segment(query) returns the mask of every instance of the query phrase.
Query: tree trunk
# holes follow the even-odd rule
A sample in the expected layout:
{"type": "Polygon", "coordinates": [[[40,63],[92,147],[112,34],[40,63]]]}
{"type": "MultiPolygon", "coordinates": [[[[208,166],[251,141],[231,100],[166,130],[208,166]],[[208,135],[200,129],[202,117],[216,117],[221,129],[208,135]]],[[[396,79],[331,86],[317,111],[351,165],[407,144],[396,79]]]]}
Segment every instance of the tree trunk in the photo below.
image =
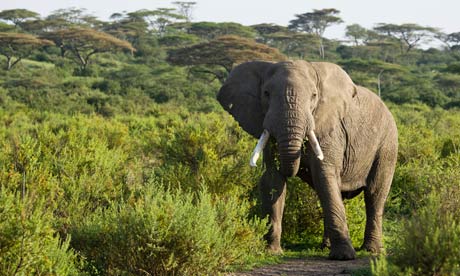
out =
{"type": "Polygon", "coordinates": [[[12,66],[12,62],[11,57],[7,57],[7,63],[6,70],[9,71],[10,70],[12,66]]]}
{"type": "Polygon", "coordinates": [[[324,47],[322,38],[320,36],[319,44],[320,42],[320,46],[319,53],[320,51],[320,56],[323,60],[325,58],[324,47]]]}
{"type": "Polygon", "coordinates": [[[6,70],[9,71],[22,59],[21,57],[17,58],[13,63],[13,57],[8,57],[7,55],[7,59],[6,70]]]}
{"type": "Polygon", "coordinates": [[[381,76],[384,71],[385,70],[381,70],[378,75],[377,86],[378,84],[378,95],[381,99],[381,76]]]}

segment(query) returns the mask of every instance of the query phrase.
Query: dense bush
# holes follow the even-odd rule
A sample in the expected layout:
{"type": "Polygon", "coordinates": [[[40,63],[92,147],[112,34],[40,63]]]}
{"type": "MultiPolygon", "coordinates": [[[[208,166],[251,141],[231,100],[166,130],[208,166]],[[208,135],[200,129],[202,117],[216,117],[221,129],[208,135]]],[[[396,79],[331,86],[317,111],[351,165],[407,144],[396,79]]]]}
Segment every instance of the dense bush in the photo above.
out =
{"type": "MultiPolygon", "coordinates": [[[[185,271],[194,268],[204,271],[221,270],[237,263],[248,257],[258,255],[263,245],[261,236],[264,231],[266,222],[245,220],[254,203],[246,201],[260,171],[250,169],[244,156],[248,157],[255,141],[239,129],[232,120],[222,120],[223,114],[193,115],[185,110],[174,114],[160,111],[155,118],[145,118],[134,116],[109,119],[97,116],[78,115],[74,116],[28,111],[12,112],[1,112],[0,137],[0,190],[8,194],[19,193],[24,190],[29,198],[46,201],[46,206],[38,204],[35,208],[46,216],[47,229],[55,236],[55,242],[61,242],[66,250],[72,236],[72,247],[82,254],[87,261],[86,269],[88,273],[105,273],[122,269],[121,262],[126,260],[123,250],[130,246],[139,250],[147,240],[140,238],[164,216],[169,215],[167,221],[179,223],[163,227],[154,240],[164,240],[165,244],[160,244],[167,254],[154,257],[150,251],[139,251],[132,257],[151,265],[144,268],[152,271],[185,271]],[[159,188],[154,187],[159,181],[171,186],[170,190],[161,192],[159,188]],[[98,252],[111,255],[91,255],[96,248],[114,248],[110,251],[98,252]],[[140,232],[132,233],[131,222],[139,224],[140,232]],[[210,192],[201,192],[199,197],[192,197],[204,187],[210,192]],[[182,260],[181,254],[193,258],[189,260],[182,260]],[[102,225],[101,233],[92,231],[102,225]],[[113,228],[113,232],[106,233],[107,228],[113,228]],[[177,231],[169,232],[173,227],[177,227],[177,231]],[[119,237],[132,237],[125,241],[119,237]],[[194,240],[183,241],[188,236],[194,240]],[[104,263],[108,258],[114,263],[104,263]],[[202,225],[204,231],[196,231],[202,225]],[[156,205],[145,204],[146,199],[151,203],[156,205]],[[157,266],[158,261],[166,266],[157,266]],[[174,207],[178,210],[169,214],[174,207]],[[184,247],[177,246],[182,241],[184,247]],[[163,214],[159,210],[169,211],[163,214]],[[191,251],[197,254],[194,258],[191,251]],[[117,254],[115,248],[120,248],[117,254]]],[[[143,268],[139,262],[133,261],[131,269],[143,268]]],[[[3,249],[9,254],[13,254],[10,247],[3,249]]]]}
{"type": "MultiPolygon", "coordinates": [[[[319,60],[317,36],[287,31],[286,27],[268,24],[245,26],[233,23],[185,22],[170,24],[160,31],[135,12],[116,16],[109,22],[101,22],[102,29],[133,44],[137,52],[97,53],[85,71],[79,71],[65,48],[51,47],[34,50],[11,70],[0,70],[0,274],[48,274],[53,275],[80,274],[213,274],[252,256],[260,256],[263,222],[251,219],[257,212],[257,185],[262,169],[251,169],[246,163],[256,141],[238,127],[229,115],[223,114],[215,96],[227,71],[216,64],[179,67],[166,63],[166,53],[171,49],[204,42],[224,34],[255,38],[260,42],[275,47],[292,59],[319,60]]],[[[458,196],[460,141],[460,88],[458,47],[422,50],[417,47],[403,53],[400,43],[384,35],[376,37],[372,30],[366,30],[366,38],[352,46],[324,38],[325,60],[343,65],[355,82],[375,90],[379,84],[382,98],[387,101],[397,121],[399,132],[399,157],[392,188],[387,202],[384,226],[386,247],[393,257],[381,257],[374,266],[376,274],[458,274],[458,196]]],[[[288,179],[287,198],[283,224],[283,244],[316,247],[320,244],[323,230],[322,213],[315,192],[297,178],[288,179]]],[[[360,246],[363,237],[365,212],[363,197],[345,201],[350,234],[354,246],[360,246]]],[[[44,28],[29,21],[20,25],[23,32],[43,33],[44,28]]],[[[17,31],[9,22],[0,24],[3,31],[17,31]]],[[[84,22],[87,18],[77,10],[68,10],[73,14],[84,22]]],[[[5,64],[6,58],[0,55],[0,63],[5,64]]]]}
{"type": "Polygon", "coordinates": [[[374,265],[373,270],[375,275],[458,275],[460,271],[459,263],[460,249],[460,205],[459,200],[460,196],[459,147],[458,148],[460,130],[458,126],[460,117],[458,112],[449,112],[442,110],[433,110],[419,106],[406,106],[393,109],[399,122],[400,142],[400,156],[388,204],[387,213],[397,227],[391,231],[391,243],[387,245],[387,249],[390,253],[388,257],[382,256],[374,265]]]}
{"type": "Polygon", "coordinates": [[[379,260],[373,264],[373,271],[375,275],[458,275],[460,271],[460,186],[458,180],[460,176],[457,170],[459,161],[457,156],[456,160],[451,160],[445,172],[439,175],[436,180],[440,187],[425,197],[425,205],[413,212],[412,216],[404,221],[395,243],[389,246],[391,254],[389,257],[381,256],[379,260]]]}
{"type": "Polygon", "coordinates": [[[0,275],[84,275],[79,270],[79,266],[82,264],[74,250],[69,247],[69,238],[61,240],[52,226],[52,212],[42,199],[37,200],[29,195],[24,195],[24,199],[17,193],[13,193],[0,189],[0,275]]]}
{"type": "Polygon", "coordinates": [[[264,247],[262,237],[266,230],[266,221],[255,219],[247,220],[248,204],[239,200],[235,197],[215,197],[205,190],[194,193],[166,190],[157,183],[151,183],[137,201],[132,203],[115,203],[108,209],[100,208],[93,214],[71,226],[72,246],[88,259],[91,271],[95,270],[113,275],[137,275],[145,273],[152,275],[188,275],[213,274],[235,264],[243,262],[249,257],[263,254],[264,247]]]}
{"type": "Polygon", "coordinates": [[[157,173],[163,180],[172,185],[188,184],[182,188],[195,190],[203,183],[207,186],[210,192],[218,194],[247,194],[257,183],[261,170],[255,170],[248,165],[248,161],[256,140],[236,127],[236,123],[231,120],[228,115],[215,114],[207,115],[194,115],[182,121],[176,121],[174,125],[170,125],[160,137],[159,148],[162,154],[163,166],[157,169],[157,173]]]}

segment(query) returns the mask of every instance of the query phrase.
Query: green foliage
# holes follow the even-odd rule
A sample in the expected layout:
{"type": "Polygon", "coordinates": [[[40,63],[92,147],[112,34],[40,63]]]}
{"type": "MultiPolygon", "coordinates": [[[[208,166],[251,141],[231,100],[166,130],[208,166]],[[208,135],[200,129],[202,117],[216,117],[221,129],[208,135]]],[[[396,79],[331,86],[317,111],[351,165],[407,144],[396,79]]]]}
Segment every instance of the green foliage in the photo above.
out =
{"type": "Polygon", "coordinates": [[[319,247],[322,241],[323,225],[322,216],[322,212],[318,198],[315,192],[304,182],[297,178],[288,179],[286,203],[283,222],[283,242],[290,245],[319,247]]]}
{"type": "MultiPolygon", "coordinates": [[[[400,238],[399,242],[394,251],[394,263],[405,270],[409,269],[413,271],[412,275],[458,275],[460,272],[460,256],[459,252],[460,244],[460,206],[458,202],[459,192],[460,187],[457,180],[457,184],[452,183],[453,185],[440,193],[431,193],[427,200],[426,207],[419,209],[408,221],[400,238]]],[[[456,177],[458,180],[458,173],[456,177]]]]}
{"type": "Polygon", "coordinates": [[[349,233],[352,243],[355,248],[359,248],[363,244],[366,219],[366,211],[364,201],[364,194],[362,193],[354,198],[349,200],[345,200],[345,204],[349,233]]]}
{"type": "MultiPolygon", "coordinates": [[[[415,210],[410,218],[404,221],[404,226],[400,231],[396,243],[391,246],[391,251],[394,253],[389,257],[380,257],[373,265],[373,271],[374,275],[458,275],[460,272],[460,259],[459,255],[460,241],[460,223],[459,184],[458,180],[459,174],[455,169],[448,169],[442,173],[449,176],[439,176],[436,180],[440,187],[427,195],[424,206],[415,210]],[[452,181],[447,183],[446,179],[452,181]]],[[[448,161],[452,166],[458,168],[458,155],[455,158],[448,161]]]]}
{"type": "Polygon", "coordinates": [[[164,162],[161,168],[157,169],[157,174],[168,183],[175,186],[185,182],[188,186],[182,188],[194,190],[198,189],[201,183],[205,183],[210,192],[218,194],[247,194],[256,184],[260,175],[260,171],[255,171],[248,166],[249,155],[256,141],[237,127],[235,122],[226,116],[227,120],[222,120],[223,116],[215,114],[191,116],[184,121],[177,121],[167,127],[167,131],[160,137],[159,148],[164,162]]]}
{"type": "MultiPolygon", "coordinates": [[[[87,260],[86,271],[90,273],[110,273],[124,268],[123,261],[129,261],[133,269],[142,268],[151,271],[193,271],[218,271],[241,262],[260,256],[263,245],[261,237],[266,230],[266,221],[246,220],[250,204],[243,200],[256,181],[258,171],[251,171],[245,159],[237,158],[240,154],[248,154],[254,142],[240,130],[235,133],[235,123],[230,120],[222,120],[222,115],[216,114],[193,116],[184,111],[182,117],[166,114],[154,119],[131,117],[116,119],[106,119],[95,116],[66,116],[62,115],[18,112],[1,114],[4,122],[0,128],[0,162],[1,166],[0,175],[1,190],[13,193],[25,190],[28,198],[46,199],[46,208],[41,204],[33,204],[47,219],[47,227],[51,234],[58,232],[64,238],[66,251],[71,234],[73,248],[81,252],[87,260]],[[154,262],[148,261],[153,251],[141,251],[146,240],[138,239],[148,233],[149,227],[168,214],[167,220],[178,224],[164,225],[160,254],[154,262]],[[152,186],[157,185],[152,179],[171,184],[175,189],[161,192],[152,186]],[[198,198],[191,196],[204,187],[214,192],[202,192],[198,198]],[[194,163],[189,160],[198,157],[199,171],[193,171],[194,163]],[[102,221],[106,228],[100,229],[101,233],[92,231],[102,221]],[[133,232],[132,221],[139,224],[140,232],[133,232]],[[150,202],[158,202],[158,206],[147,203],[145,195],[150,193],[150,202]],[[126,249],[132,247],[134,256],[126,256],[126,249]],[[239,177],[235,177],[235,171],[247,171],[239,177]],[[194,172],[181,178],[176,176],[185,172],[194,172]],[[104,250],[98,253],[108,255],[92,255],[98,248],[104,250]],[[102,262],[100,258],[115,262],[108,264],[102,262]],[[107,228],[114,230],[103,237],[107,228]],[[190,116],[187,125],[181,120],[190,116]],[[169,213],[170,208],[177,208],[177,212],[169,213]],[[203,159],[194,155],[201,151],[203,159]],[[198,226],[204,226],[203,231],[197,231],[198,226]],[[190,244],[187,237],[197,242],[190,244]],[[169,232],[173,227],[177,227],[177,231],[169,232]],[[200,123],[193,126],[194,120],[200,123]],[[185,181],[180,184],[177,179],[185,181]],[[131,237],[126,240],[120,237],[131,237]],[[179,190],[191,191],[186,193],[179,190]],[[196,256],[189,253],[196,252],[196,256]]],[[[37,242],[37,238],[31,237],[32,242],[37,242]]],[[[74,257],[73,263],[79,264],[74,257]]],[[[13,215],[8,208],[7,213],[13,215]]],[[[61,241],[56,237],[56,243],[61,241]]]]}
{"type": "MultiPolygon", "coordinates": [[[[168,53],[168,62],[177,65],[185,66],[208,65],[223,67],[228,74],[235,65],[246,61],[257,60],[278,61],[286,59],[284,55],[279,52],[278,49],[270,47],[264,44],[258,43],[250,39],[232,35],[227,35],[216,38],[210,41],[183,48],[170,50],[168,53]]],[[[208,70],[210,74],[214,74],[221,82],[225,79],[216,72],[208,70]]]]}
{"type": "Polygon", "coordinates": [[[255,34],[254,29],[237,23],[229,22],[220,23],[208,22],[198,22],[192,23],[186,27],[188,33],[192,34],[206,40],[210,40],[215,39],[220,36],[229,35],[234,35],[247,38],[254,38],[255,34]]]}
{"type": "Polygon", "coordinates": [[[16,27],[18,26],[25,21],[39,17],[39,14],[35,12],[25,9],[11,9],[9,10],[2,10],[0,13],[0,19],[7,21],[11,21],[16,27]]]}
{"type": "Polygon", "coordinates": [[[82,275],[79,269],[81,263],[78,256],[75,252],[69,245],[69,238],[62,241],[52,227],[52,215],[44,200],[35,200],[29,195],[24,195],[24,199],[17,193],[12,193],[0,188],[0,275],[82,275]]]}
{"type": "Polygon", "coordinates": [[[4,32],[0,32],[0,54],[6,58],[6,62],[5,69],[10,70],[22,59],[30,54],[34,49],[46,46],[55,45],[50,41],[45,39],[41,39],[32,35],[20,33],[4,32]]]}
{"type": "Polygon", "coordinates": [[[72,227],[72,246],[81,252],[96,270],[110,274],[123,275],[138,275],[143,272],[152,275],[185,275],[214,274],[227,268],[231,264],[245,262],[248,257],[262,255],[264,248],[262,237],[265,231],[266,220],[246,219],[248,204],[233,197],[218,198],[213,196],[205,190],[197,190],[193,193],[186,193],[179,190],[173,192],[165,189],[153,181],[146,189],[138,201],[132,204],[126,203],[113,204],[109,209],[99,209],[72,227]]]}
{"type": "MultiPolygon", "coordinates": [[[[140,274],[142,269],[152,274],[215,274],[233,265],[261,258],[261,235],[264,230],[262,221],[250,218],[257,212],[256,186],[262,170],[248,168],[248,157],[256,141],[241,130],[230,116],[223,113],[214,96],[233,65],[247,60],[296,58],[314,60],[323,57],[344,67],[356,83],[377,91],[379,83],[382,98],[387,101],[397,121],[399,132],[399,158],[390,195],[387,201],[384,226],[386,246],[391,257],[379,257],[372,268],[376,275],[433,274],[458,274],[458,191],[460,142],[460,94],[458,33],[439,34],[448,47],[441,49],[420,49],[435,29],[411,24],[380,24],[376,32],[350,24],[347,36],[355,41],[353,46],[322,37],[322,32],[332,24],[341,22],[336,9],[326,9],[298,15],[290,28],[269,24],[245,26],[236,23],[190,22],[190,16],[170,9],[147,10],[113,15],[110,22],[103,22],[79,8],[57,10],[45,19],[37,19],[37,14],[26,10],[1,11],[0,15],[6,23],[0,22],[4,56],[0,56],[0,63],[14,65],[14,70],[0,70],[0,256],[1,274],[27,274],[73,275],[140,274]],[[33,35],[52,37],[60,47],[53,47],[33,35]],[[398,30],[409,36],[407,41],[402,41],[398,30]],[[73,46],[83,46],[84,54],[73,46]],[[114,47],[128,51],[113,51],[114,47]],[[75,63],[83,67],[75,70],[75,63]],[[24,200],[18,196],[24,191],[24,200]]],[[[289,179],[283,226],[283,244],[316,247],[320,244],[323,230],[321,209],[315,192],[297,178],[289,179]]],[[[364,203],[361,195],[345,202],[350,234],[355,247],[362,243],[364,224],[364,203]]]]}

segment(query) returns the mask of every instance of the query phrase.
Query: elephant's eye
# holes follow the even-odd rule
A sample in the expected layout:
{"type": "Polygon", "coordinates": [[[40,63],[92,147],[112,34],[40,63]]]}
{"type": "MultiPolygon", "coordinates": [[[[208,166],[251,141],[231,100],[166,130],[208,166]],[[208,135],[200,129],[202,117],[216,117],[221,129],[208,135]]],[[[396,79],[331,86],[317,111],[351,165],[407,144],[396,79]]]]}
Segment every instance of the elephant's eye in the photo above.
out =
{"type": "Polygon", "coordinates": [[[269,97],[269,93],[268,90],[264,90],[264,95],[267,97],[269,97]]]}

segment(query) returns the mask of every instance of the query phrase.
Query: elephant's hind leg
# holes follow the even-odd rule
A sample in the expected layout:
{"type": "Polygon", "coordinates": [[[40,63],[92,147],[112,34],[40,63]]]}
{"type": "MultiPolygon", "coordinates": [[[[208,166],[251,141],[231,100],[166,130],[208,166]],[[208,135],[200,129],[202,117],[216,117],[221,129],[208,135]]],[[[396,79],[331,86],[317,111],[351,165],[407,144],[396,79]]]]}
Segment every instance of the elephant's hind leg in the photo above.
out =
{"type": "Polygon", "coordinates": [[[270,229],[265,237],[268,242],[269,250],[274,253],[279,254],[283,252],[280,244],[282,228],[282,220],[285,202],[286,190],[286,180],[276,169],[268,169],[263,175],[259,184],[261,196],[263,216],[269,215],[270,223],[270,229]]]}
{"type": "Polygon", "coordinates": [[[396,151],[388,151],[387,149],[385,156],[380,154],[376,160],[375,160],[370,172],[364,194],[366,209],[366,225],[363,246],[360,248],[374,253],[380,252],[382,245],[382,220],[384,209],[384,205],[388,195],[392,181],[396,160],[396,151]]]}

